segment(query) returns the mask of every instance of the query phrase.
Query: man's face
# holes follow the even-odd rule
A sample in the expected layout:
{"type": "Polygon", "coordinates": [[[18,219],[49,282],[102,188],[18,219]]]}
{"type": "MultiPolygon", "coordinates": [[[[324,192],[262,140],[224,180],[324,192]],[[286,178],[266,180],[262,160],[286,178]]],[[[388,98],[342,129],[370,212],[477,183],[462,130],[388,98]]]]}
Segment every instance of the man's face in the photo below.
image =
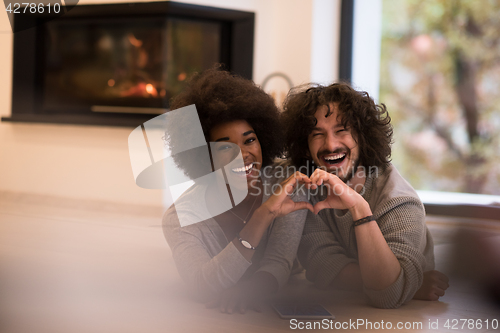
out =
{"type": "Polygon", "coordinates": [[[328,111],[327,105],[319,106],[315,114],[317,122],[316,126],[309,135],[308,140],[309,152],[316,165],[337,176],[345,182],[351,179],[355,171],[359,165],[359,148],[349,128],[342,127],[342,122],[338,114],[338,105],[334,103],[330,103],[330,110],[333,112],[327,117],[325,117],[328,111]]]}

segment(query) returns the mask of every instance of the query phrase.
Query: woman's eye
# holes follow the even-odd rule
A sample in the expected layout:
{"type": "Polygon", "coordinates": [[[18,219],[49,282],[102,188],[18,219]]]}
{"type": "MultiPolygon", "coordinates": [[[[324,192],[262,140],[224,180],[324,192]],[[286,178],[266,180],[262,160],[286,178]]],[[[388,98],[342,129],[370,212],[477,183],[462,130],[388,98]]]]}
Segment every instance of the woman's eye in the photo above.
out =
{"type": "Polygon", "coordinates": [[[317,133],[313,133],[312,136],[315,137],[320,136],[323,134],[319,132],[317,133]]]}
{"type": "Polygon", "coordinates": [[[344,128],[340,129],[336,132],[338,133],[346,131],[346,129],[344,128]]]}
{"type": "Polygon", "coordinates": [[[233,148],[229,145],[222,145],[218,147],[217,150],[219,151],[228,150],[226,149],[230,149],[233,148]]]}
{"type": "Polygon", "coordinates": [[[245,143],[248,143],[246,144],[251,143],[257,140],[256,139],[256,138],[251,138],[247,139],[245,143]]]}

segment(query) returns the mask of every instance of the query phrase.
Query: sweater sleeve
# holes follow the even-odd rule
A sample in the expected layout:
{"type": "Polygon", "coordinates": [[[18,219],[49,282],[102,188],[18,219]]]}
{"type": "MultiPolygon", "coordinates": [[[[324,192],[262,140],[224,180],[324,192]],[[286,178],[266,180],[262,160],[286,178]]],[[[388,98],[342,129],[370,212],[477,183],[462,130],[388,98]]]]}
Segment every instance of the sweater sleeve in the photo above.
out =
{"type": "Polygon", "coordinates": [[[282,217],[276,219],[273,223],[264,256],[260,263],[260,266],[257,272],[264,271],[273,275],[276,279],[280,289],[285,285],[288,280],[294,262],[304,226],[306,218],[307,210],[299,210],[282,217]]]}
{"type": "Polygon", "coordinates": [[[302,265],[306,270],[306,278],[310,281],[314,282],[318,288],[325,289],[330,286],[341,270],[349,263],[357,263],[356,259],[348,257],[346,251],[336,239],[334,234],[321,217],[310,212],[307,212],[307,218],[298,251],[298,258],[302,265]]]}
{"type": "Polygon", "coordinates": [[[373,306],[381,308],[396,308],[412,299],[415,293],[421,286],[423,279],[423,273],[426,263],[426,259],[423,253],[423,249],[426,245],[425,211],[420,201],[412,197],[396,197],[387,202],[375,215],[381,231],[389,247],[396,257],[400,264],[401,268],[400,274],[395,282],[384,290],[372,290],[365,288],[364,291],[373,306]]]}
{"type": "Polygon", "coordinates": [[[175,210],[172,206],[165,214],[163,220],[163,228],[165,237],[171,249],[176,266],[181,277],[187,284],[190,290],[196,298],[202,301],[207,301],[225,289],[235,285],[240,279],[251,264],[239,251],[231,241],[216,255],[211,254],[209,247],[217,241],[208,228],[204,231],[202,223],[181,227],[175,210]]]}

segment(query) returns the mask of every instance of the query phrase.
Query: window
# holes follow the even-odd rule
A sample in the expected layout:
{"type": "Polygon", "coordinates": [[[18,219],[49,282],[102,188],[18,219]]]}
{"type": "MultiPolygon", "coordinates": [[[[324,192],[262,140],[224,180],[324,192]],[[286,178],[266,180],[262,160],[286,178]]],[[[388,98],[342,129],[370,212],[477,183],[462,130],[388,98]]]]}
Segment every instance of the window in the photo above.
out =
{"type": "Polygon", "coordinates": [[[353,17],[352,82],[355,87],[367,91],[380,102],[386,104],[393,120],[395,131],[395,143],[393,147],[393,162],[402,174],[419,192],[425,203],[451,203],[489,204],[500,201],[500,83],[500,1],[378,0],[355,0],[353,17]],[[455,192],[482,194],[476,197],[455,192]],[[437,198],[435,191],[441,191],[455,194],[441,193],[437,198]]]}

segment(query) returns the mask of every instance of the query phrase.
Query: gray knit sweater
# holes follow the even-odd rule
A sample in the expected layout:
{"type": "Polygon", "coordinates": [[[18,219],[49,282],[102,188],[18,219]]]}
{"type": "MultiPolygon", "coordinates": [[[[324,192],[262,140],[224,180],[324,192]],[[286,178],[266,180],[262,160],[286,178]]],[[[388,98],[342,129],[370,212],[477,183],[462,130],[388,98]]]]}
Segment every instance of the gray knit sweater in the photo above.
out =
{"type": "MultiPolygon", "coordinates": [[[[433,240],[425,224],[425,213],[424,208],[418,196],[409,183],[404,180],[394,166],[390,165],[377,176],[374,172],[367,176],[364,189],[363,198],[368,202],[385,239],[401,265],[401,272],[397,280],[390,287],[379,291],[363,289],[373,306],[384,308],[396,308],[409,301],[420,287],[423,279],[423,272],[434,268],[433,240]]],[[[317,215],[307,213],[307,219],[298,253],[299,260],[306,269],[306,275],[307,279],[314,282],[317,287],[324,288],[329,287],[340,271],[349,263],[357,263],[358,254],[354,229],[352,227],[352,217],[350,212],[330,209],[324,209],[317,215]]],[[[309,197],[313,205],[325,197],[320,195],[309,197]]]]}

